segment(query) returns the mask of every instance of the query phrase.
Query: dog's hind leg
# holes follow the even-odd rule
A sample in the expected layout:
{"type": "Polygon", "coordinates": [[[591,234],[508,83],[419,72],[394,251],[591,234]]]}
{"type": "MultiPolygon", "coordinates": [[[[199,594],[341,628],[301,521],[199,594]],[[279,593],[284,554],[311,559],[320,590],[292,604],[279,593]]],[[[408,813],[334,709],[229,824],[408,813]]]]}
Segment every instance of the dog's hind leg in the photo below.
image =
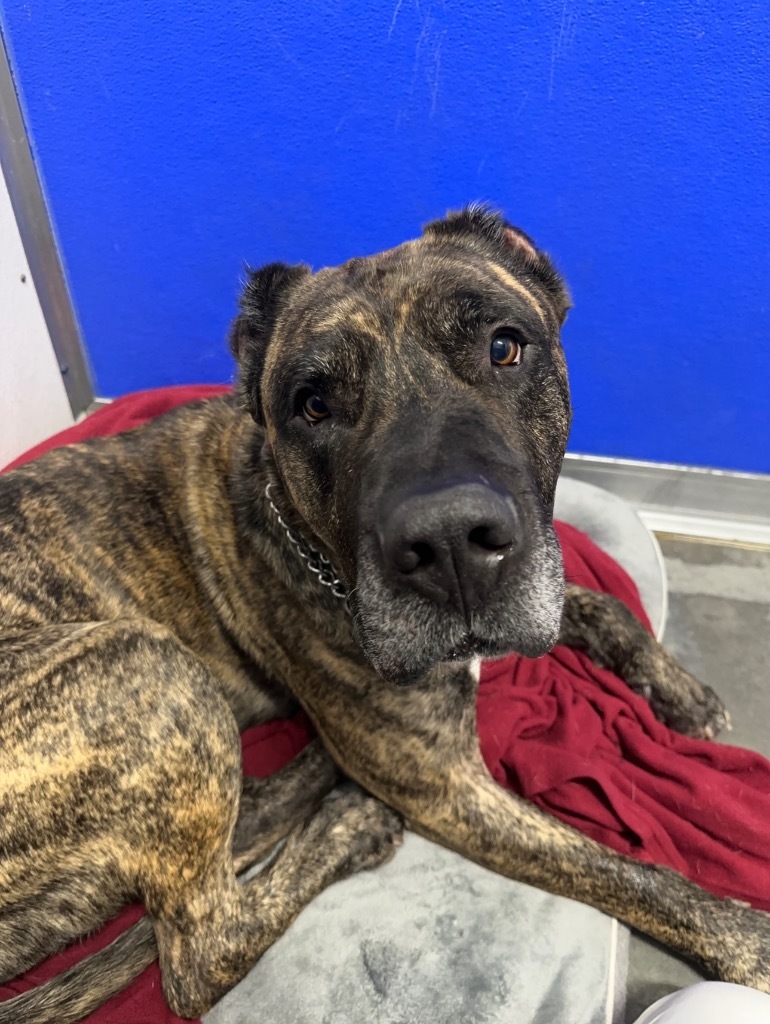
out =
{"type": "Polygon", "coordinates": [[[666,724],[685,735],[713,739],[729,721],[729,717],[717,695],[687,672],[660,644],[623,602],[609,595],[570,585],[566,592],[559,643],[585,651],[597,665],[610,669],[621,678],[636,692],[648,699],[657,717],[666,724]]]}
{"type": "MultiPolygon", "coordinates": [[[[330,883],[362,867],[374,866],[392,853],[400,827],[397,815],[358,790],[325,804],[307,824],[296,829],[271,865],[242,887],[237,884],[232,849],[242,784],[240,743],[235,720],[208,668],[166,628],[143,619],[45,628],[2,642],[0,656],[11,682],[3,693],[4,746],[0,752],[0,785],[3,805],[0,881],[0,952],[25,935],[27,915],[35,913],[35,893],[55,887],[49,903],[61,912],[37,929],[35,942],[16,942],[8,971],[23,970],[56,946],[94,926],[132,897],[143,900],[154,925],[165,991],[175,1012],[195,1018],[210,1007],[289,925],[305,904],[330,883]]],[[[301,820],[335,779],[321,750],[315,745],[282,775],[263,784],[270,844],[286,830],[286,821],[301,820]]],[[[56,983],[43,995],[33,992],[0,1005],[0,1021],[69,1023],[80,1020],[131,979],[131,972],[107,963],[87,992],[70,983],[66,1002],[56,998],[56,983]]],[[[259,824],[248,798],[240,859],[248,861],[260,852],[250,831],[259,824]]],[[[144,944],[131,963],[147,963],[144,944]]]]}
{"type": "Polygon", "coordinates": [[[376,867],[391,857],[400,840],[400,820],[394,812],[356,788],[328,802],[303,825],[294,830],[272,864],[242,886],[236,883],[231,864],[226,857],[208,869],[206,876],[189,888],[178,908],[169,907],[155,923],[165,994],[172,1009],[182,1017],[196,1017],[208,1010],[219,997],[229,990],[283,933],[307,903],[330,884],[360,870],[376,867]]]}

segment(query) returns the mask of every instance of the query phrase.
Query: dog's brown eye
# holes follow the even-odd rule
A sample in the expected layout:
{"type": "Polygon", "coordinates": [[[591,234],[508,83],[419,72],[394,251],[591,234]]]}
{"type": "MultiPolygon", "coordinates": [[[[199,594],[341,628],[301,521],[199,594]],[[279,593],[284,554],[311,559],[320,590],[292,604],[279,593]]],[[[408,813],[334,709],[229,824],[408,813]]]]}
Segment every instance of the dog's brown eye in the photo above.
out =
{"type": "Polygon", "coordinates": [[[314,424],[329,417],[330,413],[328,408],[322,398],[318,395],[314,394],[309,396],[305,401],[303,407],[303,413],[306,419],[310,424],[314,424]]]}
{"type": "Polygon", "coordinates": [[[522,343],[511,333],[500,333],[493,340],[490,347],[490,357],[493,364],[502,366],[517,365],[521,362],[523,347],[522,343]]]}

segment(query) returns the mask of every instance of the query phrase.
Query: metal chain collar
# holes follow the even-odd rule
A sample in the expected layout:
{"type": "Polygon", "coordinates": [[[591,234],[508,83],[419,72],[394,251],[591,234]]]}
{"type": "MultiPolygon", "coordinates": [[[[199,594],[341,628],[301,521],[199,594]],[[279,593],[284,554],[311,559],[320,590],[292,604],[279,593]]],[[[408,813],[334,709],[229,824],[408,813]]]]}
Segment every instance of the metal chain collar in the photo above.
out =
{"type": "Polygon", "coordinates": [[[344,584],[337,576],[332,565],[325,556],[310,546],[299,533],[286,523],[279,509],[274,502],[271,495],[273,484],[268,484],[264,492],[273,513],[289,539],[296,549],[299,555],[306,563],[308,570],[316,576],[319,583],[323,586],[328,587],[333,595],[340,600],[346,601],[348,595],[344,584]]]}

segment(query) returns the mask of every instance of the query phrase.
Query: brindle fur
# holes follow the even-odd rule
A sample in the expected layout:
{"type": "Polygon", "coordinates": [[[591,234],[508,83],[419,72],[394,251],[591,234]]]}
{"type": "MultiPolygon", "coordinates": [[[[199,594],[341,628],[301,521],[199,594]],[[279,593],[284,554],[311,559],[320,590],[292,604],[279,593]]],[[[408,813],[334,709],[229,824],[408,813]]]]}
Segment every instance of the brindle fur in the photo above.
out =
{"type": "Polygon", "coordinates": [[[496,216],[473,208],[431,225],[421,238],[389,252],[318,273],[276,264],[250,276],[231,341],[240,366],[240,395],[187,406],[134,432],[52,452],[0,481],[0,978],[11,978],[139,897],[151,916],[101,953],[35,992],[0,1005],[0,1023],[78,1022],[159,954],[166,997],[176,1013],[196,1017],[234,984],[324,885],[389,857],[398,841],[400,814],[416,831],[504,875],[590,903],[670,945],[717,977],[770,991],[770,916],[709,895],[674,872],[620,857],[495,785],[479,756],[475,719],[476,678],[470,656],[516,649],[535,655],[561,639],[624,676],[672,726],[693,735],[712,736],[726,721],[720,702],[670,658],[620,603],[564,583],[551,529],[553,495],[570,425],[569,393],[558,333],[569,303],[565,288],[545,256],[522,234],[496,216]],[[458,613],[389,594],[372,551],[373,517],[406,475],[435,480],[478,463],[519,495],[528,542],[485,617],[474,618],[472,651],[458,613]],[[262,783],[242,779],[237,731],[302,705],[322,737],[280,774],[262,783]],[[291,525],[331,559],[351,594],[352,617],[295,554],[263,495],[268,482],[291,525]],[[513,375],[489,374],[488,330],[503,318],[531,342],[532,356],[513,375]],[[297,380],[328,393],[332,422],[313,428],[295,413],[297,380]],[[258,876],[240,887],[235,876],[287,835],[285,846],[258,876]],[[337,766],[363,788],[323,802],[337,778],[337,766]]]}

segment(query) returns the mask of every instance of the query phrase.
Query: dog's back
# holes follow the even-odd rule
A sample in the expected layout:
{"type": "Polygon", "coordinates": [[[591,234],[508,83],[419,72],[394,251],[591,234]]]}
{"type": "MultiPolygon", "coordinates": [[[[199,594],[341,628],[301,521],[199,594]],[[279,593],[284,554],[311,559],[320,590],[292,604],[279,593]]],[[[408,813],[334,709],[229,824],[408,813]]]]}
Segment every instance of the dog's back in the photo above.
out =
{"type": "Polygon", "coordinates": [[[185,616],[179,612],[200,605],[200,595],[195,592],[194,552],[186,521],[186,496],[195,491],[202,464],[223,461],[228,427],[239,419],[230,397],[185,406],[128,433],[55,450],[30,463],[0,477],[0,635],[57,623],[106,621],[126,615],[143,615],[182,628],[185,616]]]}

